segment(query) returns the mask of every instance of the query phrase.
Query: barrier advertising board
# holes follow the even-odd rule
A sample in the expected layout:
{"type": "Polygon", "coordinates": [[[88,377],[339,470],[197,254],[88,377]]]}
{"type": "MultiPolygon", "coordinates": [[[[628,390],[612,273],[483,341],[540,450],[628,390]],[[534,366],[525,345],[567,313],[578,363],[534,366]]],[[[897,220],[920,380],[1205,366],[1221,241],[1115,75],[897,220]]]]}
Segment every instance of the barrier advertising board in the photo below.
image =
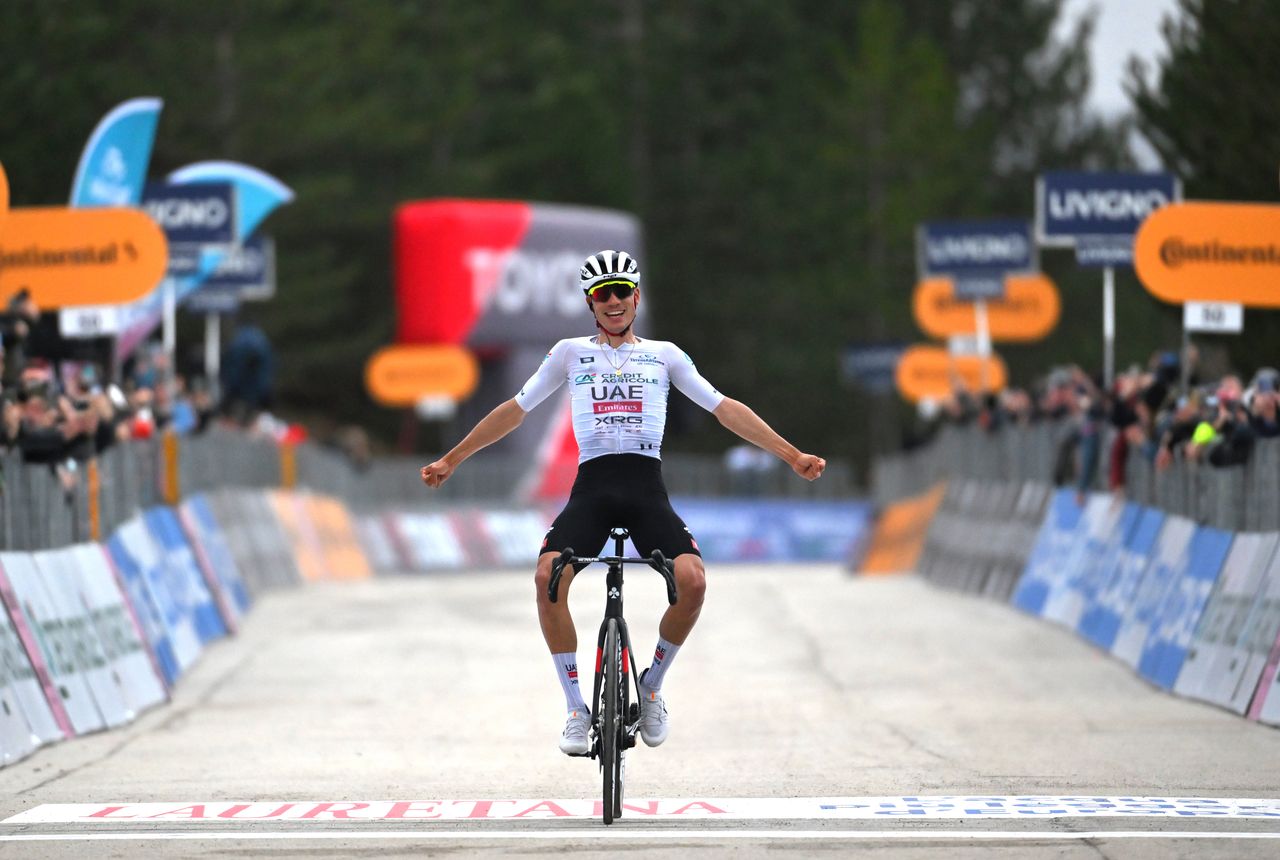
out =
{"type": "Polygon", "coordinates": [[[26,757],[39,746],[40,741],[25,718],[18,696],[18,688],[25,678],[34,679],[34,674],[22,650],[20,641],[6,613],[0,611],[0,766],[7,765],[26,757]]]}
{"type": "Polygon", "coordinates": [[[1074,491],[1062,489],[1054,493],[1045,511],[1045,517],[1022,574],[1011,598],[1013,605],[1030,614],[1040,616],[1049,598],[1052,589],[1063,571],[1059,561],[1068,555],[1077,541],[1083,510],[1076,502],[1074,491]]]}
{"type": "Polygon", "coordinates": [[[1092,606],[1087,609],[1078,629],[1083,636],[1105,650],[1111,650],[1133,604],[1165,521],[1165,513],[1156,509],[1141,507],[1135,524],[1128,532],[1114,569],[1100,589],[1092,606]]]}
{"type": "Polygon", "coordinates": [[[133,716],[98,633],[98,628],[93,624],[88,607],[83,598],[74,550],[69,547],[35,553],[33,557],[51,605],[60,617],[65,635],[74,650],[78,670],[84,679],[100,717],[108,728],[127,724],[133,716]]]}
{"type": "Polygon", "coordinates": [[[1220,573],[1233,539],[1232,533],[1207,527],[1196,528],[1187,550],[1172,572],[1173,578],[1154,614],[1149,634],[1136,668],[1146,678],[1164,689],[1173,687],[1190,648],[1194,631],[1220,573]]]}
{"type": "Polygon", "coordinates": [[[1250,677],[1256,678],[1255,689],[1251,694],[1240,691],[1240,698],[1248,696],[1251,700],[1247,706],[1249,719],[1260,719],[1280,726],[1280,612],[1280,549],[1272,558],[1265,577],[1265,588],[1246,626],[1245,643],[1249,655],[1248,664],[1243,674],[1246,685],[1250,677]]]}
{"type": "Polygon", "coordinates": [[[142,517],[135,517],[120,528],[108,543],[117,568],[125,581],[132,605],[137,608],[150,644],[159,664],[168,688],[195,662],[201,652],[201,641],[185,595],[174,589],[186,583],[170,584],[164,554],[157,546],[142,517]]]}
{"type": "Polygon", "coordinates": [[[179,518],[207,581],[212,576],[217,585],[210,583],[210,589],[215,595],[229,630],[233,633],[238,627],[239,622],[248,611],[251,601],[248,590],[231,549],[215,518],[207,496],[197,494],[186,499],[178,509],[179,518]]]}
{"type": "Polygon", "coordinates": [[[1133,590],[1133,594],[1112,646],[1112,654],[1136,669],[1158,618],[1158,613],[1167,592],[1176,582],[1179,573],[1184,568],[1186,555],[1196,529],[1194,522],[1184,517],[1168,515],[1164,522],[1150,558],[1133,590]]]}
{"type": "Polygon", "coordinates": [[[36,633],[8,575],[10,569],[23,569],[34,566],[29,555],[22,553],[0,553],[0,594],[8,619],[8,628],[18,641],[7,640],[5,649],[10,688],[37,742],[43,744],[71,737],[75,734],[61,695],[36,633]]]}
{"type": "Polygon", "coordinates": [[[389,517],[388,521],[397,542],[404,548],[411,567],[416,570],[453,569],[465,566],[468,560],[453,530],[448,516],[444,514],[415,514],[405,513],[389,517]]]}
{"type": "Polygon", "coordinates": [[[197,563],[191,547],[173,510],[166,507],[155,507],[146,511],[143,516],[156,548],[160,552],[163,575],[182,615],[187,618],[194,629],[202,647],[215,640],[227,636],[227,628],[209,586],[197,563]]]}
{"type": "Polygon", "coordinates": [[[1109,493],[1092,493],[1088,500],[1070,562],[1064,563],[1064,573],[1060,588],[1054,590],[1042,613],[1045,617],[1073,630],[1078,630],[1088,612],[1116,573],[1122,554],[1125,538],[1138,520],[1139,510],[1135,504],[1121,502],[1109,493]]]}
{"type": "Polygon", "coordinates": [[[83,673],[89,662],[83,651],[83,637],[50,596],[42,581],[43,577],[32,555],[13,553],[3,557],[4,570],[26,624],[32,635],[42,663],[47,667],[53,685],[52,694],[56,696],[68,719],[73,733],[78,736],[103,729],[106,724],[83,673]]]}
{"type": "MultiPolygon", "coordinates": [[[[1265,575],[1280,538],[1277,534],[1241,533],[1235,537],[1219,578],[1196,627],[1189,650],[1174,686],[1176,693],[1230,708],[1248,661],[1243,640],[1247,622],[1266,586],[1265,575]]],[[[1249,704],[1246,696],[1236,713],[1243,713],[1249,704]]],[[[1256,675],[1249,681],[1250,695],[1257,680],[1256,675]]]]}
{"type": "Polygon", "coordinates": [[[145,640],[135,613],[128,604],[111,564],[106,548],[97,544],[80,544],[68,549],[65,558],[66,567],[78,580],[79,595],[100,642],[114,678],[121,689],[127,710],[126,717],[131,720],[147,709],[167,700],[167,692],[145,640]]]}

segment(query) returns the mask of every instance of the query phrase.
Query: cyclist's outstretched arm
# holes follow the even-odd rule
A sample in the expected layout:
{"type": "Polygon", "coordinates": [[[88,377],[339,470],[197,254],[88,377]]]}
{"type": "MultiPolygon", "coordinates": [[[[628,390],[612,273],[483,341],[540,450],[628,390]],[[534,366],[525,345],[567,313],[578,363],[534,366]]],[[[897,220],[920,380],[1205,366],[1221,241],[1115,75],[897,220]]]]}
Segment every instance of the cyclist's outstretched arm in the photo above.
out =
{"type": "Polygon", "coordinates": [[[826,459],[802,452],[778,434],[747,405],[726,396],[713,412],[721,424],[745,440],[777,456],[789,465],[799,475],[811,481],[821,476],[826,464],[826,459]]]}
{"type": "Polygon", "coordinates": [[[429,487],[436,488],[446,481],[460,464],[477,451],[501,439],[518,427],[522,422],[526,413],[513,398],[496,407],[476,425],[458,445],[440,459],[421,468],[421,478],[429,487]]]}

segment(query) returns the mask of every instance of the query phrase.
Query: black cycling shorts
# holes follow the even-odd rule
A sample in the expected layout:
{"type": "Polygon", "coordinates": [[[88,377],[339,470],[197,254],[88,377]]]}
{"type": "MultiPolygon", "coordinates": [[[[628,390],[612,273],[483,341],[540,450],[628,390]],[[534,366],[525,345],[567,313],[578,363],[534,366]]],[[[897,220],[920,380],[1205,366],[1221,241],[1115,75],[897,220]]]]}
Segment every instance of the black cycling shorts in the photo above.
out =
{"type": "Polygon", "coordinates": [[[603,550],[612,555],[613,545],[606,546],[611,528],[622,527],[629,531],[632,543],[641,556],[648,556],[656,547],[669,559],[688,553],[701,556],[696,541],[672,507],[662,477],[660,460],[648,456],[624,453],[597,457],[580,464],[569,500],[546,534],[540,552],[559,552],[570,546],[578,556],[596,556],[603,550]]]}

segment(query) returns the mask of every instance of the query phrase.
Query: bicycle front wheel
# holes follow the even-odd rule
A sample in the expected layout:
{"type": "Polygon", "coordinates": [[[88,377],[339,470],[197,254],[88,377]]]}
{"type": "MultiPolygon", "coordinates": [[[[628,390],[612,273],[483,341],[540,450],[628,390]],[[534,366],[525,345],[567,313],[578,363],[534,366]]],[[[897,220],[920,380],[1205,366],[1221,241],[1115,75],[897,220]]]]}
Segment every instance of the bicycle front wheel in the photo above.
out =
{"type": "Polygon", "coordinates": [[[603,678],[599,708],[599,720],[603,797],[603,819],[605,824],[611,824],[615,818],[620,817],[623,792],[623,769],[622,762],[624,750],[623,724],[624,718],[623,656],[620,629],[616,620],[610,619],[607,624],[601,667],[603,678]]]}

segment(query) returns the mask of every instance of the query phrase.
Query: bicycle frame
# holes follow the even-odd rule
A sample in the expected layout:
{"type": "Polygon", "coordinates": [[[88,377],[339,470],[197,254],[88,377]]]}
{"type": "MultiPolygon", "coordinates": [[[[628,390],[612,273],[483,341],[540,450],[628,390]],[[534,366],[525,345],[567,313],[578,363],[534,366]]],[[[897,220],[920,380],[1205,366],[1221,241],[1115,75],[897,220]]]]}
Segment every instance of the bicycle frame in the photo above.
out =
{"type": "Polygon", "coordinates": [[[607,564],[605,613],[598,636],[592,700],[592,729],[594,740],[588,755],[597,760],[604,773],[604,823],[608,824],[621,815],[625,750],[635,746],[635,736],[639,727],[639,688],[634,656],[623,612],[623,568],[626,563],[644,563],[658,571],[666,581],[668,602],[675,605],[677,598],[673,563],[656,549],[647,558],[623,558],[623,542],[630,534],[623,528],[615,528],[609,533],[614,542],[615,555],[599,557],[576,557],[572,548],[565,547],[553,562],[547,597],[553,603],[558,602],[558,588],[565,565],[571,564],[585,566],[596,561],[607,564]],[[621,671],[620,686],[614,693],[612,680],[607,681],[604,670],[607,643],[611,628],[616,628],[621,671]],[[605,710],[614,714],[612,726],[604,726],[600,707],[602,686],[609,686],[605,710]]]}

